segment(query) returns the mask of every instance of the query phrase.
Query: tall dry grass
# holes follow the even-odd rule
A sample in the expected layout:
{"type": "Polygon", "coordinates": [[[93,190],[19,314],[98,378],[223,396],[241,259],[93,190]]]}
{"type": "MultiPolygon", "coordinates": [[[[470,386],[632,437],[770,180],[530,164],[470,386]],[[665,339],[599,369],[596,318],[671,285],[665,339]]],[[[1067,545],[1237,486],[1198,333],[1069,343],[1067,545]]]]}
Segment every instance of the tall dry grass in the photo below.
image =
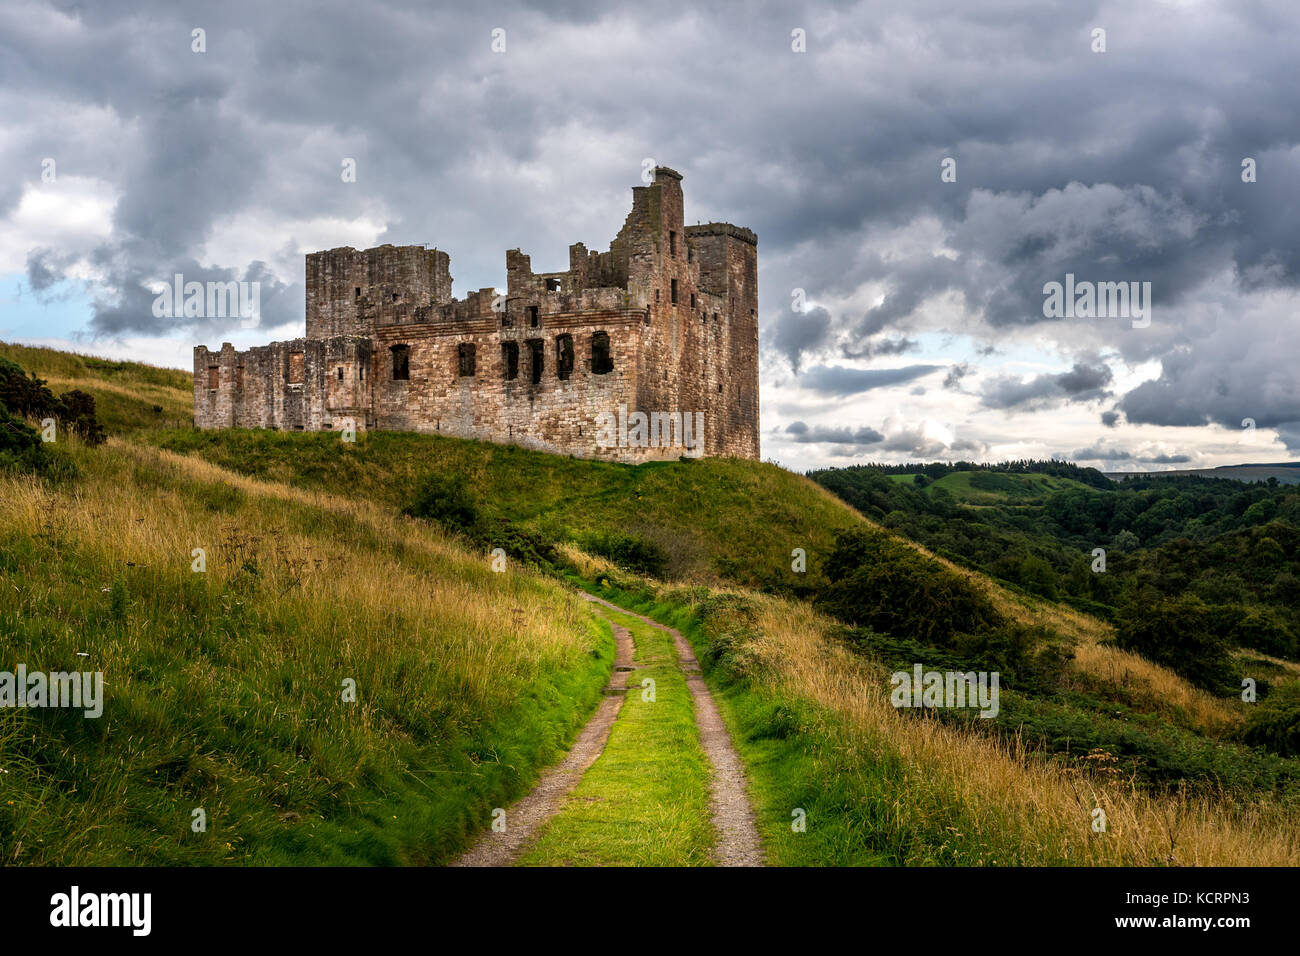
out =
{"type": "MultiPolygon", "coordinates": [[[[1232,732],[1244,723],[1244,712],[1231,701],[1219,698],[1191,684],[1168,668],[1113,645],[1113,628],[1104,622],[1067,606],[1013,592],[984,575],[961,566],[904,537],[895,536],[900,541],[965,578],[988,597],[999,612],[1019,623],[1050,628],[1070,640],[1074,649],[1073,670],[1097,681],[1115,687],[1144,709],[1156,712],[1180,725],[1216,736],[1232,732]]],[[[894,536],[892,532],[859,515],[862,521],[883,534],[894,536]]],[[[843,507],[858,515],[850,506],[842,502],[843,507]]]]}
{"type": "Polygon", "coordinates": [[[889,704],[885,672],[828,637],[830,622],[805,605],[749,593],[756,608],[757,639],[749,646],[758,666],[751,670],[769,693],[809,701],[830,717],[821,726],[840,750],[862,763],[900,761],[899,799],[894,808],[900,829],[925,830],[935,818],[951,817],[958,808],[965,832],[954,832],[952,839],[990,847],[987,864],[1068,862],[1083,865],[1101,865],[1294,866],[1300,864],[1300,818],[1270,803],[1142,792],[1130,779],[1106,779],[1105,773],[1072,772],[1046,762],[1015,743],[963,732],[954,726],[902,714],[889,704]],[[1093,832],[1092,823],[1094,808],[1106,812],[1106,833],[1093,832]]]}
{"type": "Polygon", "coordinates": [[[92,667],[105,675],[105,712],[100,722],[42,710],[0,713],[0,791],[0,858],[15,863],[254,862],[419,862],[455,849],[476,814],[519,792],[598,701],[608,640],[584,603],[553,582],[511,567],[497,574],[490,560],[424,524],[358,501],[242,477],[198,460],[112,440],[102,450],[71,450],[82,476],[57,487],[23,477],[0,476],[0,650],[4,665],[46,670],[92,667]],[[222,840],[206,840],[187,829],[194,806],[206,807],[222,840]],[[356,682],[356,703],[341,700],[345,679],[356,682]],[[195,549],[203,549],[206,568],[195,572],[195,549]]]}

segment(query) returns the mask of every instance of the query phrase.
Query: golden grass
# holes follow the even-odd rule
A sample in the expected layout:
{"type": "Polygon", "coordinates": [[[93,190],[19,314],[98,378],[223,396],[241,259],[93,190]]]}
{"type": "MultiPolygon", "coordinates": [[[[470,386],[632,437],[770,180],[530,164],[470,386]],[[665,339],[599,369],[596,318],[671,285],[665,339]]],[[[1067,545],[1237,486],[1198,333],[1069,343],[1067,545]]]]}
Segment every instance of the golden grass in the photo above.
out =
{"type": "MultiPolygon", "coordinates": [[[[953,816],[958,808],[969,832],[953,832],[953,840],[991,848],[984,864],[1063,862],[1080,865],[1300,866],[1300,818],[1267,800],[1151,793],[1130,779],[1106,773],[1104,757],[1097,772],[1053,764],[1014,741],[967,733],[952,725],[901,713],[889,703],[884,669],[830,637],[834,624],[806,604],[732,588],[713,592],[739,594],[756,607],[759,638],[731,650],[750,659],[744,669],[769,693],[810,702],[828,716],[815,732],[831,741],[831,748],[865,765],[901,758],[905,779],[898,782],[893,810],[900,831],[923,829],[923,820],[953,816]],[[1106,833],[1092,831],[1094,809],[1106,812],[1106,833]]],[[[1073,609],[1016,594],[913,543],[908,543],[980,586],[1002,613],[1022,623],[1049,627],[1073,641],[1076,670],[1121,688],[1147,708],[1213,735],[1241,725],[1243,716],[1227,702],[1194,687],[1168,669],[1109,644],[1110,626],[1073,609]]],[[[563,557],[590,581],[606,575],[626,581],[630,576],[602,559],[567,546],[563,557]]]]}
{"type": "Polygon", "coordinates": [[[903,715],[888,702],[884,670],[827,637],[830,622],[805,605],[749,593],[758,608],[757,625],[760,637],[750,646],[759,666],[752,670],[775,693],[808,700],[834,716],[826,731],[842,736],[841,746],[869,761],[895,753],[902,759],[906,779],[898,789],[909,796],[894,808],[901,819],[948,812],[955,803],[974,832],[954,834],[954,839],[1005,846],[1008,837],[1017,841],[1016,860],[989,858],[981,862],[995,864],[1059,859],[1081,865],[1300,865],[1300,819],[1267,802],[1247,803],[1199,797],[1150,795],[1123,779],[1106,781],[1103,774],[1068,771],[1045,762],[1014,743],[966,733],[937,721],[903,715]],[[1098,807],[1106,811],[1106,833],[1092,832],[1092,811],[1098,807]]]}
{"type": "Polygon", "coordinates": [[[1244,724],[1245,713],[1231,701],[1220,698],[1192,685],[1170,669],[1113,645],[1113,628],[1104,622],[1067,606],[1017,593],[1000,585],[983,574],[963,567],[931,551],[919,543],[895,534],[868,519],[842,501],[841,505],[880,533],[889,535],[967,579],[990,599],[999,612],[1021,624],[1050,628],[1071,641],[1074,651],[1073,669],[1096,680],[1116,687],[1145,709],[1153,710],[1183,726],[1213,735],[1224,735],[1244,724]]]}
{"type": "MultiPolygon", "coordinates": [[[[106,447],[151,475],[170,476],[177,484],[141,491],[126,474],[113,474],[111,460],[82,456],[80,465],[99,468],[70,489],[53,490],[27,477],[0,477],[0,525],[24,535],[50,536],[86,555],[88,567],[162,569],[190,575],[193,549],[204,548],[211,586],[221,586],[239,572],[238,558],[256,554],[306,635],[336,628],[340,604],[357,620],[372,626],[351,628],[346,637],[350,657],[378,656],[407,644],[435,650],[438,667],[458,672],[474,700],[493,700],[504,668],[518,675],[536,670],[545,659],[583,644],[592,616],[584,603],[554,587],[541,587],[534,575],[492,571],[488,554],[477,558],[423,523],[392,514],[370,503],[244,477],[201,460],[111,439],[106,447]],[[377,539],[395,543],[391,554],[349,547],[348,541],[333,533],[315,533],[290,526],[273,505],[286,502],[348,519],[377,539]],[[181,490],[195,481],[248,495],[248,503],[227,514],[213,514],[188,504],[181,490]],[[404,556],[416,554],[438,569],[436,576],[418,572],[404,556]],[[402,622],[400,628],[383,627],[385,621],[402,622]]],[[[113,585],[113,581],[88,582],[99,588],[113,585]]]]}

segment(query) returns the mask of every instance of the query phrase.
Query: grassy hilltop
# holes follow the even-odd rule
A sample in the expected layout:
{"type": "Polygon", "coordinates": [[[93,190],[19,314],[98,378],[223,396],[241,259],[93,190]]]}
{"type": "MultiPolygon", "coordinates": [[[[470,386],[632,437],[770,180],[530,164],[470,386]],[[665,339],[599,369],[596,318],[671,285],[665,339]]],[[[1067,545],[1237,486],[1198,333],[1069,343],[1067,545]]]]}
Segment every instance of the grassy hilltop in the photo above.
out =
{"type": "MultiPolygon", "coordinates": [[[[110,438],[99,448],[64,439],[52,451],[73,467],[48,477],[0,471],[0,668],[103,670],[108,704],[99,721],[56,710],[0,709],[0,857],[7,863],[417,863],[445,861],[558,758],[597,703],[613,659],[612,633],[572,592],[575,583],[680,627],[694,644],[743,760],[770,862],[794,864],[1300,864],[1300,759],[1245,738],[1257,711],[1225,690],[1199,686],[1172,667],[1115,643],[1113,625],[885,529],[810,480],[765,463],[709,459],[624,467],[433,435],[366,433],[352,445],[331,434],[191,430],[164,426],[188,414],[189,374],[1,345],[4,355],[58,386],[91,393],[110,438]],[[995,720],[890,707],[888,674],[917,662],[929,668],[1003,671],[1002,710],[995,720]],[[493,571],[490,550],[499,544],[511,555],[503,574],[493,571]],[[790,829],[794,809],[807,813],[807,831],[790,829]],[[206,812],[207,831],[192,828],[196,808],[206,812]],[[806,551],[807,571],[795,570],[795,548],[806,551]]],[[[999,481],[942,478],[974,508],[1005,503],[1040,509],[1056,495],[1095,493],[1065,477],[1002,474],[999,481]]],[[[1276,709],[1300,668],[1286,657],[1238,648],[1232,660],[1265,676],[1276,709]]],[[[532,863],[583,858],[559,826],[537,847],[532,863]]],[[[637,759],[635,730],[656,712],[637,707],[613,746],[637,759]]],[[[703,858],[688,840],[655,860],[694,864],[703,858]]]]}

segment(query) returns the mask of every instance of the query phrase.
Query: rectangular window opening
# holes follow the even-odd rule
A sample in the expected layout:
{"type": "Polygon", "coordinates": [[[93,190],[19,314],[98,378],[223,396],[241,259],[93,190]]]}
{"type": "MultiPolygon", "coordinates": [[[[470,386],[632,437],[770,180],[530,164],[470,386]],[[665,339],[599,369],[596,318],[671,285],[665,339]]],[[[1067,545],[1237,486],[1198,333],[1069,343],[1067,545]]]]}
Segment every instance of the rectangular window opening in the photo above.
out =
{"type": "Polygon", "coordinates": [[[542,340],[528,340],[530,355],[530,363],[531,383],[536,385],[541,383],[544,364],[544,344],[542,340]]]}
{"type": "Polygon", "coordinates": [[[396,345],[391,347],[392,361],[392,381],[409,381],[409,367],[410,347],[406,345],[396,345]]]}
{"type": "Polygon", "coordinates": [[[460,343],[458,347],[458,373],[460,377],[474,377],[476,369],[476,346],[471,343],[460,343]]]}
{"type": "Polygon", "coordinates": [[[574,366],[574,348],[572,336],[565,334],[557,337],[556,341],[557,347],[557,377],[562,380],[567,380],[571,376],[574,366]]]}
{"type": "Polygon", "coordinates": [[[502,351],[502,358],[503,376],[506,381],[512,381],[518,379],[519,350],[517,342],[504,342],[501,347],[502,351]]]}
{"type": "Polygon", "coordinates": [[[596,375],[603,375],[613,371],[613,363],[610,351],[610,342],[608,333],[601,331],[593,333],[591,340],[591,372],[596,375]]]}

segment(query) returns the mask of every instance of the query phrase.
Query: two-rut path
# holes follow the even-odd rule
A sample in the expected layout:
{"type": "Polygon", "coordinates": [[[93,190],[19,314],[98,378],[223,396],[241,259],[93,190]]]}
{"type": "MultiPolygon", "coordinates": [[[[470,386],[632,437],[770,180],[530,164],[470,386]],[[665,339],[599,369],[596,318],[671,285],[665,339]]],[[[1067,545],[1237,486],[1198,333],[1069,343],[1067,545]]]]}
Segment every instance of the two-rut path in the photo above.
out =
{"type": "MultiPolygon", "coordinates": [[[[602,703],[583,728],[567,756],[558,764],[544,772],[537,786],[526,796],[506,810],[507,827],[501,832],[487,830],[452,866],[504,866],[518,863],[542,838],[553,819],[564,812],[583,777],[602,754],[622,709],[637,652],[631,631],[611,619],[617,647],[613,674],[602,703]]],[[[719,866],[761,866],[764,862],[763,850],[746,792],[744,770],[690,646],[680,632],[594,596],[583,594],[584,599],[671,636],[677,664],[691,696],[698,741],[708,765],[708,813],[716,839],[707,857],[719,866]]],[[[636,859],[620,861],[635,864],[636,859]]]]}

